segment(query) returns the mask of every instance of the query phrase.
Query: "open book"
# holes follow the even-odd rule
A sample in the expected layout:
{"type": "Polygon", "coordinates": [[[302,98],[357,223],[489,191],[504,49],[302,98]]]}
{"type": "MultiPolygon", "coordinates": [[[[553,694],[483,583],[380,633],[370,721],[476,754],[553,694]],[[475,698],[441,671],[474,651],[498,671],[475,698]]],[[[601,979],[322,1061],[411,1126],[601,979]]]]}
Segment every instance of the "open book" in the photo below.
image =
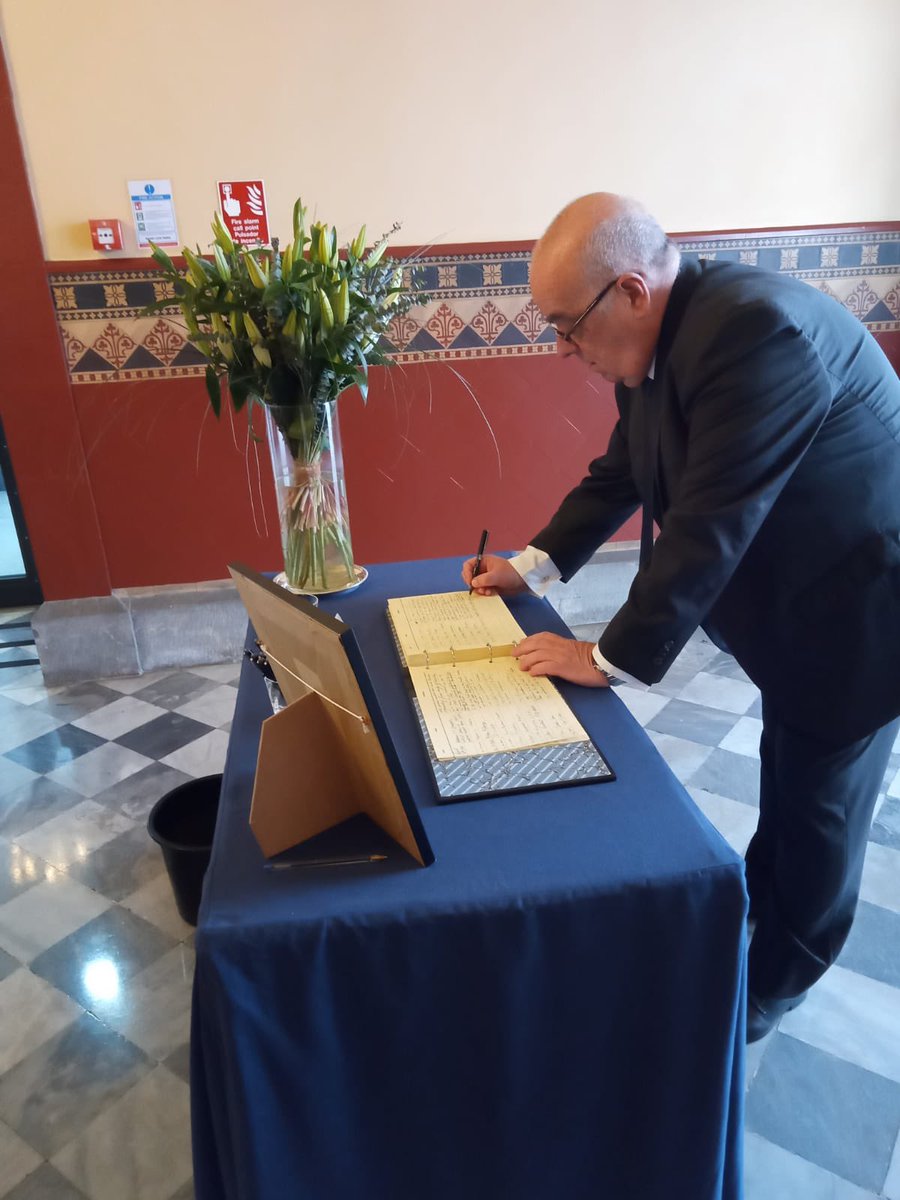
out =
{"type": "Polygon", "coordinates": [[[388,600],[388,613],[407,666],[437,760],[444,762],[460,758],[590,741],[588,736],[549,679],[526,674],[511,655],[513,647],[526,636],[501,598],[472,595],[465,591],[388,600]]]}

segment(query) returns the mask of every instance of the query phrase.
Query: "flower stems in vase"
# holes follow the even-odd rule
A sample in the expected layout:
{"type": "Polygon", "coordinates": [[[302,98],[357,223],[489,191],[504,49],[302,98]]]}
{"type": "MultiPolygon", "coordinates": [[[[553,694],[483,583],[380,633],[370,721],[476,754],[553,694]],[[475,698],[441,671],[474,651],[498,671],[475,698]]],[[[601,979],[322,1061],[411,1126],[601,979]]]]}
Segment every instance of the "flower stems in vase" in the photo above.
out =
{"type": "Polygon", "coordinates": [[[266,406],[267,426],[281,527],[286,580],[289,587],[300,592],[330,592],[349,586],[356,581],[348,516],[342,449],[335,401],[319,401],[287,407],[266,406]]]}

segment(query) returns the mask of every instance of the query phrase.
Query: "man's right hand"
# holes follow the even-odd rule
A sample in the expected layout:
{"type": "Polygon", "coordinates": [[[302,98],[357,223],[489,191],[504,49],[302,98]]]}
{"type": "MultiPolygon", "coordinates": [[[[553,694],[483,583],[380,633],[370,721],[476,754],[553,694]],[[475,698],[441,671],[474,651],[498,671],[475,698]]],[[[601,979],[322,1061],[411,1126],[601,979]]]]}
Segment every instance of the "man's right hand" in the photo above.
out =
{"type": "Polygon", "coordinates": [[[463,564],[462,575],[465,584],[472,587],[476,594],[486,596],[497,595],[511,595],[525,592],[529,590],[522,577],[505,557],[487,554],[482,556],[479,574],[473,579],[472,573],[477,558],[470,558],[463,564]]]}

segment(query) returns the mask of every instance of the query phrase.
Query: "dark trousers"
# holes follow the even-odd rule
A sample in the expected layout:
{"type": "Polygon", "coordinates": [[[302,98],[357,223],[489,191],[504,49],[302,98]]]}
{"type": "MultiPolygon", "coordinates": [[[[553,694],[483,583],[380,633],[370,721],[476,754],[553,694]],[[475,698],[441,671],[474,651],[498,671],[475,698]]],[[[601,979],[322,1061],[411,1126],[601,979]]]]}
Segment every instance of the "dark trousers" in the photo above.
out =
{"type": "Polygon", "coordinates": [[[836,959],[848,935],[855,912],[872,815],[900,723],[900,719],[862,739],[839,747],[784,725],[772,704],[763,697],[763,731],[760,744],[761,774],[759,823],[745,855],[751,917],[757,921],[749,952],[748,991],[760,1000],[786,999],[800,994],[818,979],[836,959]]]}

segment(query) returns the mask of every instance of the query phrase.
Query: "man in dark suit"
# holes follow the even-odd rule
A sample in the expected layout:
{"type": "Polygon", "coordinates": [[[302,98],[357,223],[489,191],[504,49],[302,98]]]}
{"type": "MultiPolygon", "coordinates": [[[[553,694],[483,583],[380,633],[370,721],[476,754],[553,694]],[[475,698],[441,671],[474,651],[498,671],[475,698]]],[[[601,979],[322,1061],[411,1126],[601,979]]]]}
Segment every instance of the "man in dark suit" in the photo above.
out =
{"type": "MultiPolygon", "coordinates": [[[[603,192],[577,200],[558,216],[534,250],[531,292],[557,334],[559,354],[576,356],[614,385],[619,416],[607,449],[524,552],[511,560],[487,555],[473,585],[478,592],[508,594],[570,578],[639,505],[645,506],[641,564],[626,601],[595,646],[545,633],[526,638],[516,650],[523,670],[602,687],[620,676],[649,686],[660,680],[698,626],[735,658],[762,693],[760,818],[745,861],[754,931],[749,953],[748,1041],[762,1037],[839,955],[855,912],[872,813],[900,721],[900,380],[867,330],[835,300],[798,281],[732,262],[685,263],[656,222],[635,203],[603,192]],[[652,516],[661,530],[652,550],[652,516]]],[[[474,559],[463,568],[469,583],[474,559]]]]}

